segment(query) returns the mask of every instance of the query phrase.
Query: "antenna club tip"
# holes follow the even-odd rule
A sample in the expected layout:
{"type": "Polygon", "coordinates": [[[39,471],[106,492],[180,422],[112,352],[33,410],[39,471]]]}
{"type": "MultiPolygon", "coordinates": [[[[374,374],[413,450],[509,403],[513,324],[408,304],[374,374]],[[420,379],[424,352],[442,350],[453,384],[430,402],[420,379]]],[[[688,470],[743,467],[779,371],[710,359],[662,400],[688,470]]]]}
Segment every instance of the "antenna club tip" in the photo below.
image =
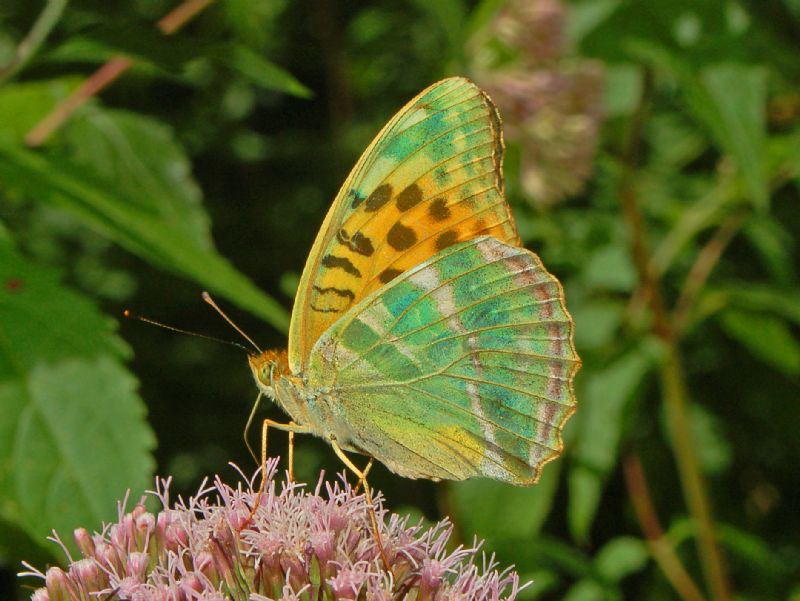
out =
{"type": "Polygon", "coordinates": [[[211,297],[207,290],[206,292],[205,289],[203,292],[202,290],[201,296],[203,300],[207,301],[211,300],[211,297]]]}
{"type": "Polygon", "coordinates": [[[132,314],[130,310],[128,309],[124,309],[122,313],[125,318],[131,318],[132,316],[132,314]]]}

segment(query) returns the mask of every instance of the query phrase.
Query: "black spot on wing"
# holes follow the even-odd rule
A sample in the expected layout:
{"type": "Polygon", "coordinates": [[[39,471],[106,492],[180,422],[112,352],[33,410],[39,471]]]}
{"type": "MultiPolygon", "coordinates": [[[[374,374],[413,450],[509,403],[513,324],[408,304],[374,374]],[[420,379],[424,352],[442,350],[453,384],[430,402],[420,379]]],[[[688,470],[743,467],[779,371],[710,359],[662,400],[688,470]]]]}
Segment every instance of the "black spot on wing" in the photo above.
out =
{"type": "Polygon", "coordinates": [[[402,271],[397,269],[391,268],[387,268],[380,273],[378,277],[379,281],[385,284],[389,282],[396,277],[402,273],[402,271]]]}
{"type": "Polygon", "coordinates": [[[333,308],[322,308],[317,306],[312,303],[310,306],[313,311],[320,313],[337,313],[341,312],[341,309],[333,308]]]}
{"type": "Polygon", "coordinates": [[[417,237],[413,229],[398,222],[392,226],[387,235],[387,241],[391,247],[398,251],[407,249],[413,246],[417,242],[417,237]]]}
{"type": "Polygon", "coordinates": [[[337,233],[337,240],[348,247],[352,251],[367,257],[371,256],[374,252],[374,248],[370,239],[362,234],[361,232],[356,232],[351,238],[344,229],[340,229],[337,233]]]}
{"type": "Polygon", "coordinates": [[[351,199],[351,208],[354,209],[358,207],[365,199],[366,197],[354,190],[350,190],[349,195],[351,199]]]}
{"type": "Polygon", "coordinates": [[[448,230],[439,235],[436,239],[435,244],[437,251],[440,251],[454,244],[458,241],[458,233],[452,230],[448,230]]]}
{"type": "Polygon", "coordinates": [[[314,285],[313,289],[321,295],[329,294],[333,294],[337,296],[349,299],[351,301],[355,299],[355,295],[352,291],[348,289],[344,289],[333,287],[321,287],[314,285]]]}
{"type": "Polygon", "coordinates": [[[374,212],[378,210],[387,203],[388,203],[391,198],[392,190],[392,186],[389,184],[383,184],[372,192],[365,202],[365,211],[370,212],[374,212]]]}
{"type": "Polygon", "coordinates": [[[422,201],[422,192],[420,188],[416,183],[412,183],[397,196],[396,203],[397,208],[402,212],[406,211],[415,206],[422,201]]]}
{"type": "Polygon", "coordinates": [[[448,219],[451,213],[449,208],[447,207],[445,198],[436,198],[429,206],[428,210],[430,215],[434,221],[442,221],[448,219]]]}
{"type": "Polygon", "coordinates": [[[361,273],[348,258],[335,256],[328,254],[323,257],[321,263],[324,267],[341,269],[347,273],[356,277],[361,277],[361,273]]]}

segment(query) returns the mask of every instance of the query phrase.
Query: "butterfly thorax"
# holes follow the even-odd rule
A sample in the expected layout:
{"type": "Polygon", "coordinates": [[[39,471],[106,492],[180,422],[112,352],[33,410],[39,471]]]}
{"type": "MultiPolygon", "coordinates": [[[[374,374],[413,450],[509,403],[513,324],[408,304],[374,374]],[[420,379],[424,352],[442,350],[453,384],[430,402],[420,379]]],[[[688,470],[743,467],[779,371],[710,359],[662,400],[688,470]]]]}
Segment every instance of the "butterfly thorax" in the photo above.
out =
{"type": "Polygon", "coordinates": [[[280,406],[291,418],[296,423],[307,427],[316,435],[328,439],[333,435],[343,442],[342,447],[351,447],[347,442],[349,435],[345,432],[338,432],[339,428],[335,425],[338,421],[332,410],[333,403],[328,390],[308,388],[302,376],[291,373],[285,350],[270,350],[249,356],[249,363],[257,385],[261,392],[280,406]]]}

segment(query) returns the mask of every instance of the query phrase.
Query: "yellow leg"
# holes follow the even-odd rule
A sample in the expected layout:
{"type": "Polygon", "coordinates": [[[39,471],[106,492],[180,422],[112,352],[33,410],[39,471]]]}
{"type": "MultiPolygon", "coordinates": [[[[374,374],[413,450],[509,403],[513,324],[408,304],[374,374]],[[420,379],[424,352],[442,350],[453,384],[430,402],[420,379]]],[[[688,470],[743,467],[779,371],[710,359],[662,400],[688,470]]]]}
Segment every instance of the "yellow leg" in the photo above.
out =
{"type": "Polygon", "coordinates": [[[262,393],[259,393],[247,420],[243,435],[245,443],[247,448],[254,460],[254,461],[258,462],[258,457],[250,444],[248,437],[248,434],[252,425],[253,420],[260,403],[262,397],[262,393]]]}
{"type": "Polygon", "coordinates": [[[356,475],[359,480],[359,484],[363,484],[365,496],[367,501],[369,514],[373,532],[384,567],[387,572],[392,572],[383,547],[382,540],[378,526],[377,518],[373,504],[371,490],[366,478],[369,470],[372,464],[372,457],[364,471],[358,469],[353,462],[349,459],[338,445],[335,440],[331,439],[330,443],[334,451],[346,466],[356,475]]]}
{"type": "MultiPolygon", "coordinates": [[[[369,461],[363,471],[365,481],[372,467],[374,462],[374,458],[370,457],[369,461]]],[[[354,490],[354,493],[358,493],[362,483],[360,479],[354,490]]]]}
{"type": "MultiPolygon", "coordinates": [[[[296,424],[292,422],[288,424],[279,423],[269,419],[264,419],[262,423],[261,452],[261,482],[257,496],[250,513],[242,528],[244,528],[250,521],[260,505],[266,485],[266,474],[268,431],[269,427],[284,431],[289,432],[291,441],[294,433],[309,433],[309,428],[296,424]]],[[[291,480],[291,462],[293,458],[293,443],[290,443],[290,476],[291,480]]]]}
{"type": "MultiPolygon", "coordinates": [[[[294,481],[293,471],[294,455],[294,439],[295,431],[289,431],[288,436],[288,477],[290,483],[294,481]]],[[[290,422],[291,425],[295,425],[294,422],[290,422]]]]}

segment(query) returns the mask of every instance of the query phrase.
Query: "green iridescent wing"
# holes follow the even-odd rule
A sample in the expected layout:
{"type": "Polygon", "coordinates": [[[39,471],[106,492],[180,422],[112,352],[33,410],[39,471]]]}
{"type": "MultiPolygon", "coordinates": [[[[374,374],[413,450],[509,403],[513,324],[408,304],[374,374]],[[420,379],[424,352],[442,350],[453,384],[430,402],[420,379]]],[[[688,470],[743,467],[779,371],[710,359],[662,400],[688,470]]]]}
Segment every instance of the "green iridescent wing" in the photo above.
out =
{"type": "Polygon", "coordinates": [[[307,373],[308,386],[330,391],[338,418],[350,432],[349,446],[374,456],[394,472],[410,478],[455,479],[483,476],[525,485],[537,480],[541,466],[561,453],[561,427],[574,410],[572,379],[579,365],[572,340],[573,323],[565,307],[562,288],[533,253],[487,236],[453,245],[362,300],[338,320],[315,344],[307,373]]]}

